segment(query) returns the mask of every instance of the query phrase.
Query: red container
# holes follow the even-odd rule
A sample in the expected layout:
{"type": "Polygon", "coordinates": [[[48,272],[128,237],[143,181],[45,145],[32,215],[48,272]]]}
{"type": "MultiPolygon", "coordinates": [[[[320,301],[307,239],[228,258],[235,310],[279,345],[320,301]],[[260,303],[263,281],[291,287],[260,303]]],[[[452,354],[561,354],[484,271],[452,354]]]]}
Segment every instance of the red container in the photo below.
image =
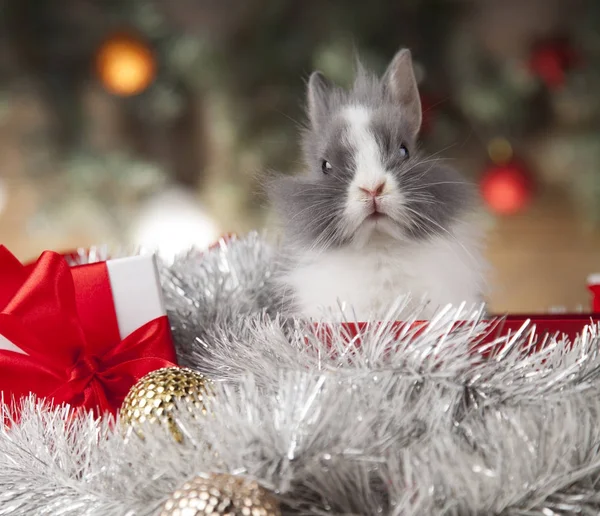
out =
{"type": "MultiPolygon", "coordinates": [[[[572,343],[587,325],[600,323],[600,313],[589,314],[545,314],[494,316],[490,318],[488,328],[477,332],[472,343],[473,351],[486,356],[501,349],[502,343],[494,345],[494,341],[508,335],[514,335],[522,329],[525,335],[529,335],[531,330],[535,328],[535,345],[531,348],[532,352],[541,349],[549,337],[567,338],[572,343]]],[[[331,343],[331,337],[337,325],[339,333],[343,340],[352,341],[354,346],[359,347],[361,343],[361,337],[372,333],[378,323],[355,322],[357,323],[327,324],[320,324],[315,327],[315,335],[318,339],[327,343],[331,343]]],[[[406,323],[399,321],[391,324],[391,329],[399,337],[403,334],[417,335],[426,330],[429,321],[419,321],[412,323],[406,323]]],[[[453,328],[457,328],[468,323],[457,322],[453,328]]]]}

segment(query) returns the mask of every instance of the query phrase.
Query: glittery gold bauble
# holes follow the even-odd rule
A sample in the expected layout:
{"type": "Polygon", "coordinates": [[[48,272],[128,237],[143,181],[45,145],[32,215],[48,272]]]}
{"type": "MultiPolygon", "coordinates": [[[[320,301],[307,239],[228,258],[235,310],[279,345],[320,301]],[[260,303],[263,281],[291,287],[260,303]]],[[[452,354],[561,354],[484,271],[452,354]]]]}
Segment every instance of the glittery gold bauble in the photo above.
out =
{"type": "Polygon", "coordinates": [[[193,415],[206,414],[205,397],[213,395],[212,382],[203,375],[188,368],[171,367],[156,370],[142,377],[131,389],[123,402],[120,411],[120,421],[127,428],[132,428],[139,436],[143,438],[139,425],[147,421],[153,423],[166,424],[171,433],[177,442],[183,442],[183,435],[174,418],[175,412],[179,410],[189,410],[193,415]]]}
{"type": "Polygon", "coordinates": [[[213,474],[204,476],[199,476],[184,484],[181,488],[174,492],[164,506],[160,516],[201,516],[205,515],[222,516],[281,516],[280,506],[274,495],[255,482],[231,475],[223,474],[213,474]]]}
{"type": "Polygon", "coordinates": [[[104,87],[111,93],[122,96],[128,96],[139,94],[149,86],[156,76],[156,60],[151,48],[144,42],[130,35],[124,34],[117,34],[106,40],[99,49],[96,62],[97,72],[104,87]]]}

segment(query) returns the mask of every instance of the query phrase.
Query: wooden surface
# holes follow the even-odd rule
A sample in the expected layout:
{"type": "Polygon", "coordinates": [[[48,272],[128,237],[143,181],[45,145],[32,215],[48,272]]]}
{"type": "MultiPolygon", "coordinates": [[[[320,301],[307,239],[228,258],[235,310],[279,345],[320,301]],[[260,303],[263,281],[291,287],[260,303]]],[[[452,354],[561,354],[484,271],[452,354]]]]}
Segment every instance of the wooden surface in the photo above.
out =
{"type": "Polygon", "coordinates": [[[499,219],[489,233],[488,256],[495,272],[491,279],[492,291],[490,298],[491,309],[496,312],[546,311],[552,306],[561,305],[572,311],[579,305],[589,309],[590,298],[586,286],[586,278],[591,273],[600,272],[600,232],[585,228],[573,208],[561,192],[541,192],[527,213],[519,216],[499,219]]]}

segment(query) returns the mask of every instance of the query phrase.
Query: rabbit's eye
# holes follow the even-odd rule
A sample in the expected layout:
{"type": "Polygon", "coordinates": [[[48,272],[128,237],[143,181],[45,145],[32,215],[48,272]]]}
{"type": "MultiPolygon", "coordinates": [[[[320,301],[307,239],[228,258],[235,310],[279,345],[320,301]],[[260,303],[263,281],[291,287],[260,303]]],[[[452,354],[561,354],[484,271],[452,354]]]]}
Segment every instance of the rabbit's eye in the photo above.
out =
{"type": "Polygon", "coordinates": [[[409,153],[407,148],[403,143],[400,147],[400,156],[405,159],[409,157],[409,153]]]}
{"type": "Polygon", "coordinates": [[[322,164],[321,165],[322,171],[324,174],[328,174],[332,169],[332,165],[326,160],[322,160],[322,164]]]}

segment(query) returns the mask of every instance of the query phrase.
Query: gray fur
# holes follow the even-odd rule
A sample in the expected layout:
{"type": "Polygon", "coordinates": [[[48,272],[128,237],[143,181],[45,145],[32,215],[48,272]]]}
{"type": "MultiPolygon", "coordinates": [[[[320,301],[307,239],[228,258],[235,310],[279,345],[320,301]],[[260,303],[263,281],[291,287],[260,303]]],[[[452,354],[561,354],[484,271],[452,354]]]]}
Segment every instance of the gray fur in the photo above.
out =
{"type": "Polygon", "coordinates": [[[270,185],[270,198],[284,225],[287,241],[298,245],[322,248],[340,247],[349,243],[353,237],[344,225],[343,210],[347,200],[347,189],[354,175],[354,156],[356,149],[351,148],[344,135],[347,128],[341,113],[346,106],[364,106],[372,112],[371,130],[376,135],[388,172],[392,173],[407,200],[404,205],[408,215],[404,220],[395,222],[401,227],[401,232],[407,239],[426,239],[446,232],[463,211],[469,209],[474,198],[474,190],[458,173],[437,159],[426,158],[419,150],[416,137],[421,122],[421,107],[411,62],[410,51],[400,50],[381,80],[359,65],[353,87],[348,92],[332,84],[319,72],[313,72],[308,83],[307,101],[309,124],[303,135],[303,146],[307,175],[280,178],[270,185]],[[323,174],[321,166],[324,158],[334,166],[331,173],[323,174]],[[409,152],[409,159],[400,155],[401,145],[405,145],[409,152]]]}
{"type": "Polygon", "coordinates": [[[331,87],[330,83],[321,72],[316,71],[311,74],[308,82],[307,95],[307,108],[308,114],[311,124],[315,127],[319,127],[322,122],[326,123],[329,112],[329,98],[328,91],[331,87]]]}
{"type": "Polygon", "coordinates": [[[422,112],[420,98],[417,83],[412,65],[411,52],[407,49],[402,49],[395,56],[389,66],[384,76],[382,81],[396,105],[401,107],[405,119],[410,126],[412,132],[415,136],[420,128],[422,120],[422,112]]]}

